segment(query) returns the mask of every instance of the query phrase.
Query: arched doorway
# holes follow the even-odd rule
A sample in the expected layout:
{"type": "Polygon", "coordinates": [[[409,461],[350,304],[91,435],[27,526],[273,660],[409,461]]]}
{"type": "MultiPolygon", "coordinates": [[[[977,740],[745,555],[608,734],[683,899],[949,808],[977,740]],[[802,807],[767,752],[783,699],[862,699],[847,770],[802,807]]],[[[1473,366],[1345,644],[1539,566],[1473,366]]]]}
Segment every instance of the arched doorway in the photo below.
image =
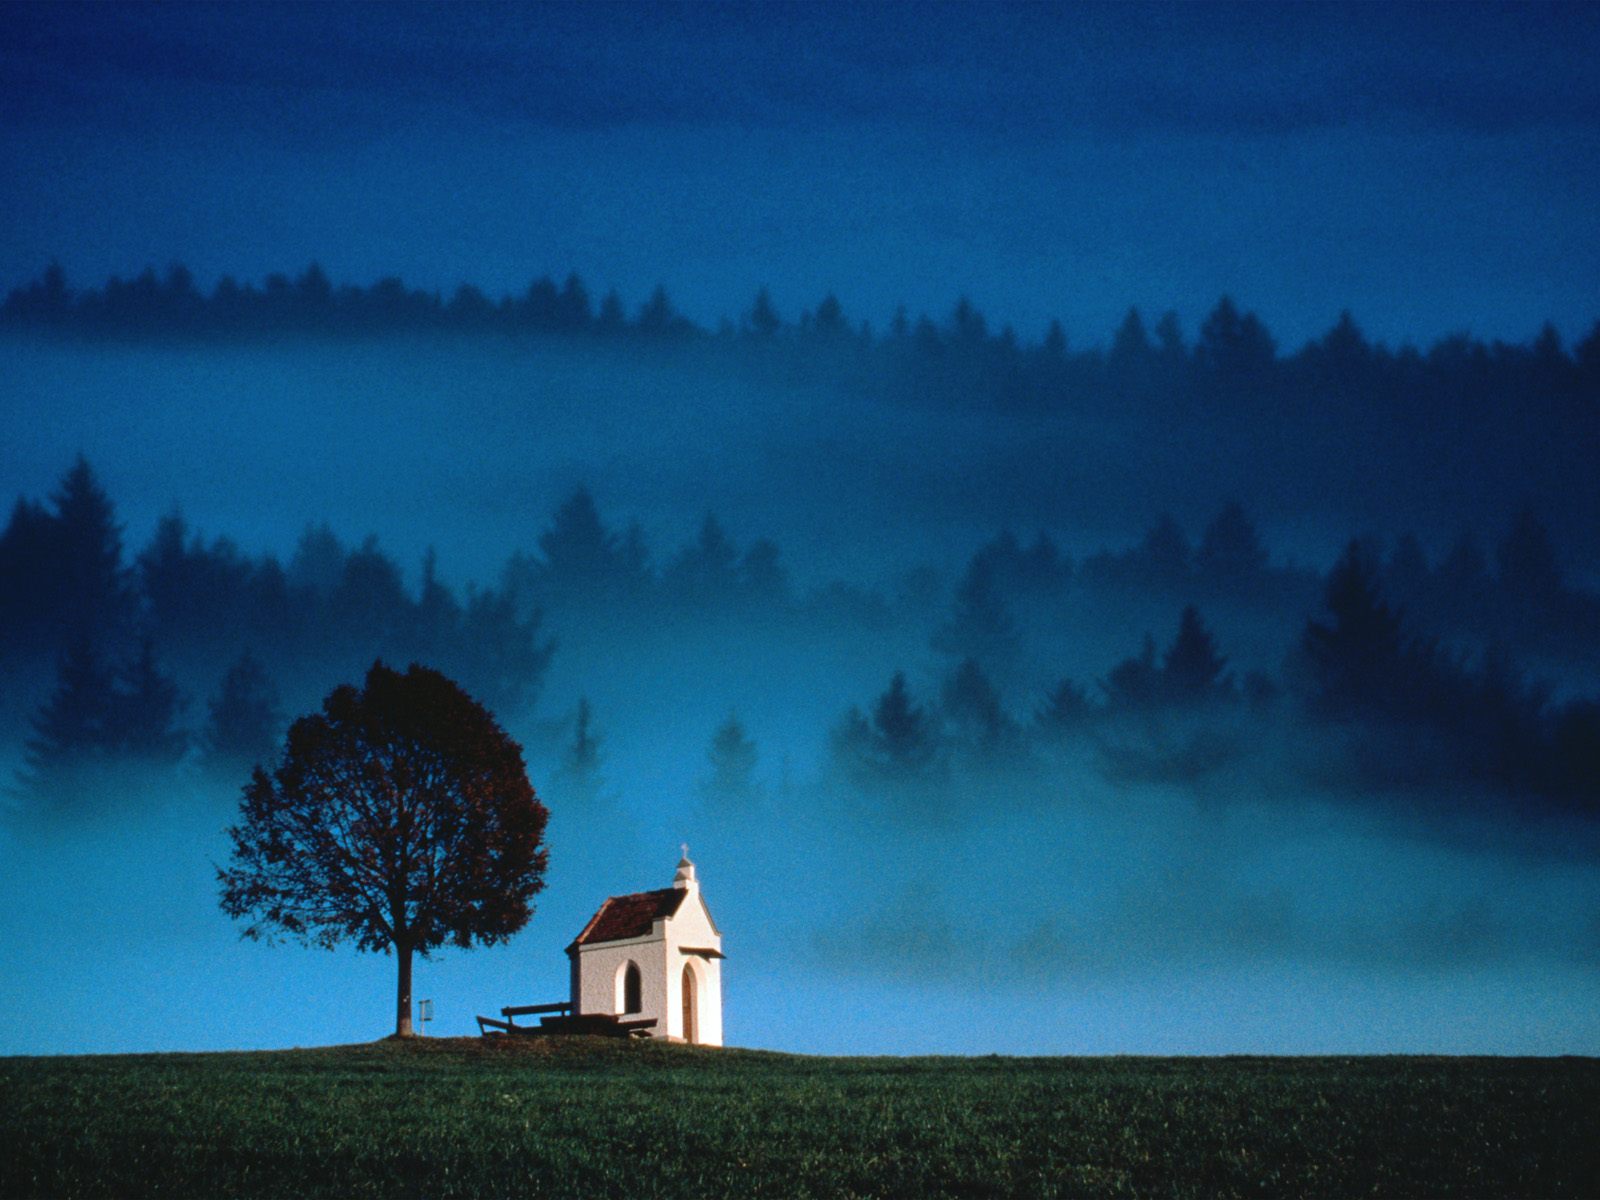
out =
{"type": "Polygon", "coordinates": [[[691,964],[685,964],[682,976],[682,1027],[683,1037],[686,1042],[693,1043],[698,1042],[697,997],[696,981],[691,964]]]}

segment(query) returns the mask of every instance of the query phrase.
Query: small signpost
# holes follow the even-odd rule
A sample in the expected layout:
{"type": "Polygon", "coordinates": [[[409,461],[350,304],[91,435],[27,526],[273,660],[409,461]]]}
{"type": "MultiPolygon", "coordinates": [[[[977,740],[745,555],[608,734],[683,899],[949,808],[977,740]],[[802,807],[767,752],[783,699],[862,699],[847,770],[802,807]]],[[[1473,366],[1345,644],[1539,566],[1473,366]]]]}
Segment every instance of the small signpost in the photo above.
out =
{"type": "Polygon", "coordinates": [[[426,1036],[426,1024],[434,1019],[433,1002],[430,998],[419,1001],[418,1007],[419,1011],[419,1025],[422,1036],[426,1036]]]}

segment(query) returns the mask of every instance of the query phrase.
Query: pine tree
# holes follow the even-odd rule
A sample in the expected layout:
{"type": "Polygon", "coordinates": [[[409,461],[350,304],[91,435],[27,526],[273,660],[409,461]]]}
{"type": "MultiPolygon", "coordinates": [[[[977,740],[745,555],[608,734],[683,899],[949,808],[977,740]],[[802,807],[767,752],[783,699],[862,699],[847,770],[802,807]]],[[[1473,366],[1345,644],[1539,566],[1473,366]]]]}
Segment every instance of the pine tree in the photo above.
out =
{"type": "Polygon", "coordinates": [[[1256,580],[1267,567],[1268,556],[1254,526],[1239,503],[1229,501],[1206,528],[1199,548],[1195,555],[1195,566],[1202,580],[1215,587],[1236,588],[1256,580]]]}
{"type": "Polygon", "coordinates": [[[1305,356],[1311,363],[1320,366],[1324,376],[1324,383],[1346,391],[1368,386],[1365,375],[1372,363],[1372,349],[1350,312],[1344,309],[1333,328],[1319,341],[1308,347],[1305,356]]]}
{"type": "Polygon", "coordinates": [[[886,765],[897,771],[912,772],[925,768],[931,763],[936,749],[930,723],[924,711],[911,700],[904,673],[896,672],[887,691],[881,696],[875,708],[872,722],[876,745],[886,765]]]}
{"type": "Polygon", "coordinates": [[[407,640],[419,658],[426,661],[443,662],[451,658],[460,639],[462,611],[451,589],[438,579],[436,550],[431,546],[425,551],[420,592],[406,632],[407,640]]]}
{"type": "Polygon", "coordinates": [[[1142,318],[1137,308],[1130,308],[1114,336],[1107,363],[1113,375],[1125,382],[1136,382],[1140,371],[1149,363],[1152,357],[1152,350],[1142,318]]]}
{"type": "Polygon", "coordinates": [[[1071,679],[1062,679],[1050,693],[1035,715],[1035,723],[1039,730],[1052,737],[1062,737],[1082,729],[1093,717],[1095,709],[1084,688],[1071,679]]]}
{"type": "Polygon", "coordinates": [[[1600,393],[1600,321],[1597,321],[1583,338],[1576,343],[1573,354],[1578,384],[1582,392],[1591,398],[1600,393]]]}
{"type": "Polygon", "coordinates": [[[641,333],[660,336],[680,334],[688,331],[689,322],[676,311],[663,286],[658,285],[652,293],[649,300],[641,307],[635,326],[641,333]]]}
{"type": "Polygon", "coordinates": [[[113,505],[84,457],[79,456],[52,498],[55,522],[55,579],[46,587],[55,594],[59,626],[68,639],[100,640],[118,635],[128,624],[131,601],[122,564],[121,528],[115,522],[113,505]]]}
{"type": "Polygon", "coordinates": [[[1579,808],[1591,814],[1600,814],[1600,700],[1570,702],[1556,714],[1551,742],[1553,765],[1558,787],[1577,802],[1579,808]]]}
{"type": "Polygon", "coordinates": [[[577,332],[587,328],[593,319],[589,294],[580,277],[575,273],[570,273],[563,285],[557,304],[557,317],[560,328],[569,332],[577,332]]]}
{"type": "Polygon", "coordinates": [[[736,715],[731,712],[726,721],[715,731],[708,749],[708,772],[701,782],[701,791],[708,803],[724,809],[749,811],[761,802],[764,790],[756,779],[755,772],[758,762],[758,750],[736,715]]]}
{"type": "Polygon", "coordinates": [[[54,597],[50,589],[55,566],[55,520],[41,505],[19,497],[4,531],[0,536],[0,643],[19,651],[35,653],[52,639],[55,614],[54,597]]]}
{"type": "Polygon", "coordinates": [[[117,673],[108,731],[110,745],[118,752],[153,764],[172,765],[182,758],[187,746],[187,737],[177,726],[177,719],[184,705],[176,682],[158,668],[151,643],[145,639],[137,656],[117,673]]]}
{"type": "Polygon", "coordinates": [[[935,650],[961,658],[974,658],[993,667],[1008,662],[1017,650],[1015,628],[1000,594],[993,557],[980,553],[973,558],[957,589],[949,620],[934,633],[931,643],[935,650]]]}
{"type": "Polygon", "coordinates": [[[287,577],[291,587],[308,590],[319,598],[325,599],[333,593],[344,574],[346,555],[343,545],[327,524],[306,527],[302,533],[288,567],[287,577]]]}
{"type": "Polygon", "coordinates": [[[818,306],[811,323],[811,331],[821,338],[836,338],[844,336],[849,330],[840,301],[830,292],[818,306]]]}
{"type": "Polygon", "coordinates": [[[991,753],[1001,749],[1015,729],[1002,706],[998,693],[975,659],[966,658],[946,681],[941,697],[944,714],[959,736],[981,751],[991,753]]]}
{"type": "Polygon", "coordinates": [[[1510,530],[1500,544],[1497,555],[1500,585],[1508,594],[1539,604],[1549,604],[1558,599],[1564,591],[1562,572],[1554,549],[1545,526],[1531,510],[1523,509],[1517,515],[1510,530]]]}
{"type": "Polygon", "coordinates": [[[1144,637],[1139,655],[1124,660],[1113,668],[1101,684],[1109,708],[1113,710],[1145,710],[1157,704],[1162,696],[1161,673],[1157,663],[1157,652],[1154,637],[1147,633],[1144,637]]]}
{"type": "Polygon", "coordinates": [[[601,333],[614,334],[622,332],[626,326],[626,320],[623,303],[618,292],[612,288],[603,299],[594,324],[601,333]]]}
{"type": "Polygon", "coordinates": [[[519,713],[533,708],[556,648],[555,639],[541,637],[543,612],[535,606],[521,617],[513,588],[470,592],[463,614],[457,669],[473,694],[502,712],[519,713]]]}
{"type": "Polygon", "coordinates": [[[543,330],[552,330],[558,328],[561,322],[560,301],[556,285],[550,277],[544,276],[531,283],[523,299],[522,306],[525,319],[531,327],[543,330]]]}
{"type": "Polygon", "coordinates": [[[586,806],[595,804],[602,798],[604,790],[602,739],[593,729],[592,710],[587,697],[580,697],[573,723],[573,736],[565,748],[557,774],[563,793],[577,803],[586,806]]]}
{"type": "Polygon", "coordinates": [[[1370,560],[1360,543],[1352,541],[1329,575],[1324,603],[1332,620],[1308,622],[1301,644],[1312,671],[1312,705],[1330,715],[1347,715],[1361,708],[1392,702],[1404,676],[1401,618],[1383,601],[1370,560]]]}
{"type": "Polygon", "coordinates": [[[950,328],[953,341],[970,349],[980,347],[988,338],[987,323],[981,312],[975,307],[966,295],[959,297],[950,319],[950,328]]]}
{"type": "Polygon", "coordinates": [[[411,607],[399,566],[382,551],[375,536],[370,535],[346,559],[339,583],[330,599],[336,615],[369,639],[384,640],[403,625],[411,607]]]}
{"type": "Polygon", "coordinates": [[[876,766],[874,751],[874,733],[871,723],[858,706],[852,705],[830,736],[831,750],[836,763],[842,766],[847,773],[857,776],[865,775],[876,766]]]}
{"type": "Polygon", "coordinates": [[[1183,609],[1177,634],[1163,661],[1161,686],[1166,698],[1183,705],[1197,705],[1232,696],[1233,688],[1232,679],[1224,675],[1226,659],[1218,652],[1214,637],[1201,619],[1197,609],[1192,605],[1183,609]]]}
{"type": "Polygon", "coordinates": [[[778,546],[770,540],[763,538],[751,543],[739,562],[739,574],[744,593],[753,602],[768,606],[782,604],[788,597],[789,583],[787,573],[779,561],[780,553],[778,546]]]}
{"type": "Polygon", "coordinates": [[[729,600],[737,590],[738,579],[735,567],[739,557],[738,550],[714,515],[709,513],[704,518],[696,541],[684,550],[668,568],[664,578],[683,599],[699,603],[714,603],[729,600]]]}
{"type": "Polygon", "coordinates": [[[1179,366],[1187,360],[1187,351],[1185,346],[1180,323],[1176,313],[1169,310],[1162,315],[1155,327],[1157,354],[1163,364],[1170,369],[1179,366]]]}
{"type": "Polygon", "coordinates": [[[46,811],[80,810],[94,801],[108,765],[137,763],[160,768],[173,766],[186,751],[187,737],[175,724],[184,704],[174,681],[160,670],[147,640],[136,657],[113,671],[90,641],[79,639],[60,656],[56,688],[32,721],[32,733],[25,745],[25,767],[18,777],[16,790],[46,811]]]}
{"type": "Polygon", "coordinates": [[[1142,586],[1170,589],[1181,588],[1189,582],[1192,564],[1192,551],[1187,535],[1171,514],[1163,513],[1148,531],[1133,555],[1136,582],[1142,586]]]}
{"type": "Polygon", "coordinates": [[[196,577],[191,563],[192,537],[180,512],[174,511],[160,518],[154,537],[137,558],[137,571],[140,588],[148,606],[148,624],[159,637],[184,632],[191,623],[195,605],[210,599],[196,596],[196,577]]]}
{"type": "Polygon", "coordinates": [[[224,769],[245,765],[270,764],[278,752],[282,721],[277,694],[262,664],[247,649],[224,674],[217,694],[208,702],[209,717],[203,740],[207,761],[224,769]]]}
{"type": "Polygon", "coordinates": [[[588,595],[612,582],[617,566],[617,539],[603,524],[592,496],[586,488],[580,487],[553,513],[550,528],[538,538],[538,544],[544,559],[545,573],[554,589],[588,595]]]}
{"type": "Polygon", "coordinates": [[[936,731],[928,714],[912,701],[903,671],[895,673],[888,688],[877,700],[870,719],[854,706],[848,711],[832,738],[834,757],[847,774],[865,783],[907,783],[927,778],[937,764],[939,748],[936,731]]]}
{"type": "Polygon", "coordinates": [[[778,332],[783,324],[774,307],[767,289],[763,286],[758,292],[751,309],[746,318],[747,326],[756,337],[770,338],[778,332]]]}
{"type": "Polygon", "coordinates": [[[38,803],[53,807],[65,806],[74,798],[80,769],[105,758],[109,750],[114,699],[112,674],[91,642],[81,638],[71,644],[59,657],[56,688],[32,720],[32,733],[25,743],[25,768],[18,778],[17,791],[38,803]]]}
{"type": "Polygon", "coordinates": [[[1202,325],[1195,351],[1195,362],[1205,371],[1225,381],[1244,380],[1258,375],[1273,364],[1277,348],[1267,330],[1252,312],[1241,315],[1231,298],[1224,296],[1202,325]]]}

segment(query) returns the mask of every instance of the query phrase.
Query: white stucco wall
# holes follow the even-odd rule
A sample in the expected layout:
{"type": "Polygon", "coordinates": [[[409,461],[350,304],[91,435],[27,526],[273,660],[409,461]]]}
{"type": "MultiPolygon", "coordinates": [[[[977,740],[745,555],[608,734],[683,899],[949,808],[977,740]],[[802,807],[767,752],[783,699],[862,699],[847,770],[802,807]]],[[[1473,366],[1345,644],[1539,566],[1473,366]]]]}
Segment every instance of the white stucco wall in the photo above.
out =
{"type": "Polygon", "coordinates": [[[665,923],[668,971],[667,984],[667,1036],[683,1038],[682,977],[685,964],[691,964],[699,984],[697,997],[698,1043],[719,1046],[723,1044],[721,991],[721,960],[682,954],[681,947],[721,950],[721,938],[715,931],[697,887],[691,886],[690,893],[673,919],[665,923]]]}
{"type": "Polygon", "coordinates": [[[666,1012],[666,942],[659,932],[663,922],[657,921],[650,937],[578,947],[578,994],[573,997],[579,1013],[617,1014],[616,995],[618,974],[630,960],[637,963],[641,973],[641,1011],[629,1018],[654,1018],[659,1022],[655,1032],[660,1032],[666,1012]]]}
{"type": "Polygon", "coordinates": [[[692,884],[675,917],[655,921],[650,934],[641,938],[578,946],[573,999],[578,1013],[617,1013],[618,975],[630,960],[638,964],[641,974],[641,1011],[631,1016],[658,1021],[651,1036],[683,1039],[682,974],[686,963],[691,963],[699,985],[697,995],[698,1044],[723,1045],[720,960],[683,954],[682,947],[721,950],[721,938],[715,931],[697,886],[692,884]]]}

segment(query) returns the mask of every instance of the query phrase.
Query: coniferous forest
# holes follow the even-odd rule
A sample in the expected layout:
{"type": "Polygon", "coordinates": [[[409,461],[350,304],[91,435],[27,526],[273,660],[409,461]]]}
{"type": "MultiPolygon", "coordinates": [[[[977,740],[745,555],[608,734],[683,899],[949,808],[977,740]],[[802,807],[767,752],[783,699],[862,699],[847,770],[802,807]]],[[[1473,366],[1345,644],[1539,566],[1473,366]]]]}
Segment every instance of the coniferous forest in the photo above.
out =
{"type": "Polygon", "coordinates": [[[1569,346],[1548,323],[1526,342],[1451,334],[1426,345],[1374,343],[1348,311],[1299,348],[1281,346],[1263,320],[1225,295],[1192,331],[1171,311],[1151,316],[1131,308],[1114,332],[1091,331],[1080,346],[1055,320],[1041,331],[996,327],[964,296],[941,316],[899,310],[878,323],[847,312],[831,293],[808,310],[782,315],[762,288],[745,311],[706,330],[678,312],[663,286],[641,303],[626,303],[613,289],[597,299],[578,274],[534,280],[522,294],[491,297],[466,282],[449,294],[412,288],[392,276],[368,286],[334,284],[315,262],[297,274],[271,274],[259,285],[225,277],[204,291],[182,264],[78,289],[57,265],[9,292],[0,310],[0,328],[87,343],[245,346],[423,340],[498,348],[557,346],[686,366],[709,381],[736,380],[758,392],[773,386],[812,386],[922,414],[981,411],[1025,440],[977,482],[1015,491],[1039,523],[1053,523],[1060,505],[1085,499],[1025,435],[1040,422],[1061,422],[1089,437],[1107,426],[1130,426],[1140,464],[1194,492],[1219,475],[1243,475],[1251,491],[1293,505],[1334,495],[1355,520],[1400,537],[1389,516],[1396,508],[1436,527],[1502,525],[1519,508],[1530,508],[1566,542],[1582,547],[1600,542],[1600,500],[1588,481],[1593,448],[1600,443],[1600,321],[1569,346]],[[1203,462],[1182,452],[1205,446],[1203,462]]]}
{"type": "MultiPolygon", "coordinates": [[[[499,579],[459,591],[440,580],[431,550],[408,586],[404,569],[371,538],[346,541],[326,523],[310,526],[284,555],[249,556],[223,536],[200,535],[177,512],[162,518],[146,545],[126,546],[114,502],[81,457],[48,497],[19,497],[0,536],[0,649],[10,669],[13,736],[24,729],[24,765],[11,783],[17,818],[53,820],[93,812],[118,772],[213,772],[237,780],[256,762],[270,762],[288,718],[375,659],[436,664],[509,719],[536,720],[545,676],[562,644],[603,637],[619,652],[686,625],[798,647],[822,638],[856,645],[898,628],[924,640],[918,687],[897,666],[876,696],[838,692],[836,723],[810,732],[828,776],[898,820],[953,820],[974,776],[1047,775],[1061,756],[1085,755],[1108,780],[1199,786],[1272,747],[1311,746],[1295,769],[1307,785],[1325,782],[1327,746],[1347,742],[1336,783],[1350,798],[1419,786],[1418,807],[1465,803],[1534,820],[1554,814],[1600,819],[1600,700],[1593,692],[1556,692],[1521,664],[1554,653],[1593,664],[1600,597],[1567,579],[1544,525],[1527,509],[1513,515],[1487,555],[1467,540],[1432,562],[1410,534],[1383,545],[1356,539],[1321,569],[1284,566],[1239,503],[1228,503],[1193,534],[1163,515],[1137,541],[1073,559],[1044,532],[1024,541],[1003,530],[978,547],[946,587],[932,569],[908,571],[895,594],[841,579],[805,591],[791,584],[778,545],[764,537],[738,545],[710,513],[691,542],[672,549],[648,545],[637,524],[614,529],[581,487],[541,520],[529,549],[510,551],[499,579]],[[1051,674],[1052,655],[1088,612],[1101,622],[1136,598],[1139,609],[1171,612],[1163,628],[1126,628],[1126,646],[1081,675],[1051,674]],[[1212,611],[1265,622],[1284,636],[1241,661],[1206,620],[1212,611]]],[[[733,714],[708,734],[703,800],[722,811],[759,804],[758,746],[733,714]]],[[[593,797],[598,756],[588,700],[548,730],[562,741],[562,787],[593,797]]]]}
{"type": "MultiPolygon", "coordinates": [[[[503,298],[331,284],[319,270],[202,290],[182,268],[77,291],[53,268],[0,307],[0,347],[30,421],[84,430],[122,421],[130,447],[64,444],[44,486],[17,488],[0,532],[0,773],[6,834],[36,871],[111,870],[106,837],[167,857],[178,879],[199,871],[253,767],[276,762],[289,723],[378,661],[435,667],[485,704],[524,747],[530,778],[551,813],[552,913],[533,936],[560,942],[592,890],[649,874],[662,838],[706,846],[750,946],[752,981],[815,970],[848,986],[958,988],[998,972],[1059,986],[1173,970],[1427,972],[1575,970],[1589,952],[1589,910],[1552,899],[1600,858],[1600,501],[1589,483],[1600,424],[1596,333],[1567,346],[1549,328],[1526,344],[1449,336],[1425,348],[1374,343],[1348,314],[1298,350],[1279,346],[1264,321],[1225,298],[1194,329],[1132,310],[1108,337],[996,328],[967,300],[943,315],[863,323],[833,299],[788,315],[759,290],[746,313],[709,330],[684,319],[660,289],[640,306],[593,296],[576,276],[503,298]],[[820,853],[852,901],[840,916],[761,902],[775,884],[804,893],[820,853]],[[974,909],[940,862],[1007,863],[974,909]],[[1026,915],[949,979],[953,948],[1026,915]]],[[[487,956],[455,983],[459,1008],[497,971],[487,956]]]]}

